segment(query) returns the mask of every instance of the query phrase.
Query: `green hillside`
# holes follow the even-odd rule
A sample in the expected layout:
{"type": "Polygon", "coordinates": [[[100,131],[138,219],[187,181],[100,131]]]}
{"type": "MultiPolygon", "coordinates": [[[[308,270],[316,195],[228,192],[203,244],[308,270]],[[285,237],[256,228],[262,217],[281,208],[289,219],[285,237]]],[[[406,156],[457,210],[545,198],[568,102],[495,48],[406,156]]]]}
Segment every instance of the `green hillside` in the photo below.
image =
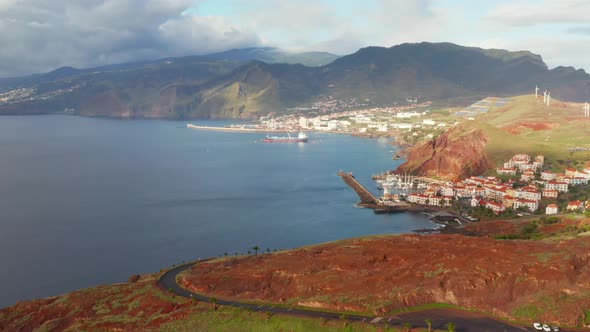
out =
{"type": "Polygon", "coordinates": [[[545,155],[556,169],[563,169],[567,163],[580,164],[590,160],[590,151],[577,151],[573,152],[567,149],[579,147],[590,149],[590,118],[584,118],[582,109],[583,105],[578,103],[568,103],[557,100],[553,100],[549,108],[542,103],[542,95],[536,102],[534,94],[510,98],[513,100],[505,106],[476,117],[474,121],[467,121],[462,124],[467,128],[481,129],[491,138],[486,148],[486,154],[498,165],[507,160],[516,153],[539,154],[545,155]]]}

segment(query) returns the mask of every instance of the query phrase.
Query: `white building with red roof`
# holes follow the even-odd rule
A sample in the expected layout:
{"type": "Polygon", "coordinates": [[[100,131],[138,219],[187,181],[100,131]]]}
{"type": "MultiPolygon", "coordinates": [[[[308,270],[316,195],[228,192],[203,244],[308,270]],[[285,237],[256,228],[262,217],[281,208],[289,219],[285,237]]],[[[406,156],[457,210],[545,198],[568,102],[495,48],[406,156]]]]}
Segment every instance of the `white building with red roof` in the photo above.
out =
{"type": "Polygon", "coordinates": [[[533,212],[537,210],[538,208],[538,201],[533,200],[519,199],[515,199],[513,207],[515,209],[517,209],[521,207],[526,207],[529,211],[533,212]]]}
{"type": "Polygon", "coordinates": [[[582,201],[576,200],[575,201],[571,201],[568,203],[567,210],[570,211],[578,211],[582,210],[584,206],[582,201]]]}
{"type": "Polygon", "coordinates": [[[542,196],[546,198],[556,198],[558,197],[559,191],[556,190],[546,189],[547,190],[543,190],[542,196]]]}
{"type": "Polygon", "coordinates": [[[557,214],[558,212],[558,206],[555,204],[548,204],[546,208],[546,214],[548,215],[557,214]]]}
{"type": "Polygon", "coordinates": [[[540,177],[541,179],[546,181],[555,180],[557,175],[554,173],[550,171],[544,171],[542,172],[540,177]]]}
{"type": "Polygon", "coordinates": [[[552,190],[556,190],[560,192],[568,192],[568,184],[567,182],[563,182],[552,180],[553,181],[548,181],[545,185],[545,189],[552,190]]]}
{"type": "Polygon", "coordinates": [[[498,214],[504,212],[506,208],[505,207],[503,204],[495,202],[496,201],[487,201],[485,206],[490,209],[496,214],[498,214]]]}

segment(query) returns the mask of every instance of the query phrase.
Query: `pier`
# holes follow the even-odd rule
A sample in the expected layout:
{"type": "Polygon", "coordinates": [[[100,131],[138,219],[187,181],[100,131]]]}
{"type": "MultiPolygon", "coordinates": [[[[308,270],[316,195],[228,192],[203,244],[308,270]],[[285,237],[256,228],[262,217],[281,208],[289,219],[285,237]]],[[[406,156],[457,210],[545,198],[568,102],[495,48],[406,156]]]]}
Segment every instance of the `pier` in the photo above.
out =
{"type": "Polygon", "coordinates": [[[368,190],[350,173],[341,171],[337,174],[343,179],[343,181],[347,184],[358,194],[361,200],[361,204],[366,205],[380,205],[379,200],[368,190]]]}
{"type": "Polygon", "coordinates": [[[187,128],[191,129],[206,130],[212,131],[235,132],[287,132],[287,129],[283,129],[277,130],[279,129],[256,128],[232,127],[223,127],[205,126],[201,126],[190,124],[187,124],[187,128]]]}

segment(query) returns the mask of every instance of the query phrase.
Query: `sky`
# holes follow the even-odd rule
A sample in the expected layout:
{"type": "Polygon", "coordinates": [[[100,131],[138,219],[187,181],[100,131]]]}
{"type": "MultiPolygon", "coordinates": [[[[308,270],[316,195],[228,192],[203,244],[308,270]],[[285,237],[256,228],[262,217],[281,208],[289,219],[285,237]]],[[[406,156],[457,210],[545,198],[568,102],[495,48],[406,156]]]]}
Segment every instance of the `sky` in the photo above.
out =
{"type": "Polygon", "coordinates": [[[0,0],[0,77],[15,76],[46,72],[64,66],[86,68],[109,64],[177,56],[203,54],[237,48],[261,46],[270,46],[292,51],[324,51],[342,55],[353,53],[362,47],[371,46],[389,47],[405,42],[452,42],[460,45],[513,50],[529,50],[542,56],[550,68],[562,65],[590,70],[590,4],[590,0],[318,0],[311,1],[296,0],[0,0]]]}

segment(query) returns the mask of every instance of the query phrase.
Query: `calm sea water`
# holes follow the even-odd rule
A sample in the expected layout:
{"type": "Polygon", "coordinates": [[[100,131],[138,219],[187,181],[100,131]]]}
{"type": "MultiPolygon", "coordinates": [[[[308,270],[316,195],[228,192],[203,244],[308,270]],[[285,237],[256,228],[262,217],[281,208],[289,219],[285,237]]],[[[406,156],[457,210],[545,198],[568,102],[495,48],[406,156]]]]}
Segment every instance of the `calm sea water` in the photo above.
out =
{"type": "Polygon", "coordinates": [[[356,208],[357,196],[336,174],[340,169],[353,172],[359,180],[374,188],[369,175],[396,167],[399,162],[391,159],[392,148],[387,140],[376,140],[329,134],[311,133],[309,144],[266,144],[258,142],[265,134],[210,132],[187,129],[184,122],[158,121],[125,121],[63,116],[41,116],[13,117],[0,117],[0,289],[0,308],[21,300],[49,296],[99,284],[125,281],[131,274],[153,272],[177,262],[237,252],[243,253],[256,244],[264,250],[286,248],[370,234],[400,233],[434,225],[424,216],[415,214],[374,215],[371,210],[356,208]]]}

